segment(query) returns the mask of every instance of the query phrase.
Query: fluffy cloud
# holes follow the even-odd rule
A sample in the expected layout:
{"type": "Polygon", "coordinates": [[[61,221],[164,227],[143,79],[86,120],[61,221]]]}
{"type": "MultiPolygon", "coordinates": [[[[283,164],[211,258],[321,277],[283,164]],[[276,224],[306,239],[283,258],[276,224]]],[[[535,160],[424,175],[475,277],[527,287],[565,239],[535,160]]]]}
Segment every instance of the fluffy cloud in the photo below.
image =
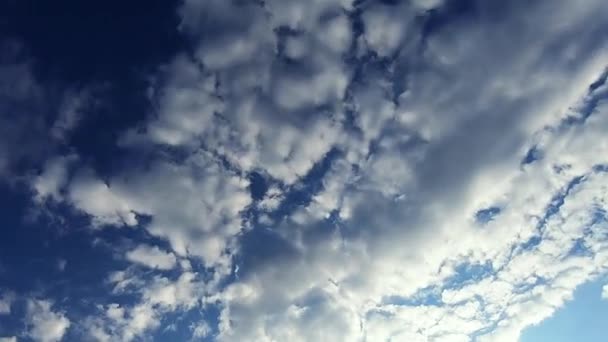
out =
{"type": "MultiPolygon", "coordinates": [[[[376,340],[391,338],[423,341],[433,339],[463,341],[492,332],[479,339],[514,341],[525,326],[539,323],[567,301],[577,286],[605,272],[606,249],[605,220],[596,218],[606,207],[606,173],[594,170],[595,158],[586,158],[577,149],[600,137],[608,112],[600,110],[582,127],[570,127],[548,139],[545,154],[545,158],[522,170],[514,163],[515,174],[501,192],[489,194],[505,206],[494,220],[481,226],[473,219],[479,197],[472,197],[473,202],[464,204],[459,220],[452,214],[449,223],[431,214],[426,221],[433,230],[432,238],[422,233],[387,231],[392,227],[375,229],[400,241],[399,246],[367,234],[358,239],[348,234],[349,225],[363,222],[361,218],[379,210],[376,205],[369,211],[356,206],[354,218],[341,222],[341,228],[316,239],[305,235],[323,223],[314,215],[304,222],[303,231],[293,222],[286,224],[283,234],[299,248],[299,254],[285,256],[281,264],[270,264],[242,279],[243,284],[231,285],[225,292],[220,339],[237,340],[254,335],[258,340],[288,338],[305,341],[315,338],[330,338],[335,332],[355,338],[363,336],[376,340]],[[304,319],[309,314],[333,322],[311,330],[304,319]],[[556,171],[554,166],[562,157],[570,160],[569,170],[556,171]],[[583,181],[575,185],[570,185],[580,170],[583,181]],[[405,237],[415,241],[404,250],[405,237]],[[332,328],[343,325],[360,329],[332,328]],[[571,133],[585,128],[584,135],[571,133]]],[[[489,170],[490,175],[478,175],[481,179],[494,176],[495,170],[489,170]]],[[[370,206],[368,196],[362,205],[370,206]]],[[[408,200],[397,200],[398,207],[408,200]]],[[[380,217],[390,217],[384,211],[380,217]]]]}
{"type": "Polygon", "coordinates": [[[47,161],[42,173],[35,177],[32,181],[32,186],[36,193],[36,198],[38,202],[42,202],[48,199],[53,199],[58,201],[62,199],[62,191],[67,182],[69,165],[78,159],[74,156],[63,156],[51,159],[47,161]]]}
{"type": "Polygon", "coordinates": [[[125,225],[132,226],[138,223],[135,214],[131,209],[126,201],[112,191],[108,185],[101,180],[96,178],[92,172],[87,170],[78,175],[70,187],[69,199],[75,206],[92,215],[94,224],[99,225],[107,224],[112,225],[125,225]]]}
{"type": "Polygon", "coordinates": [[[154,246],[141,245],[126,253],[126,259],[132,262],[144,265],[151,268],[155,268],[163,270],[167,270],[173,268],[176,263],[176,259],[174,254],[165,252],[154,246]]]}
{"type": "MultiPolygon", "coordinates": [[[[250,203],[247,180],[222,168],[220,162],[207,153],[195,153],[178,166],[162,157],[147,170],[131,170],[108,183],[100,179],[89,169],[79,170],[67,187],[65,199],[80,210],[90,215],[95,226],[135,226],[139,223],[138,215],[152,216],[152,222],[146,227],[150,233],[168,239],[174,251],[179,255],[192,255],[200,257],[209,265],[226,264],[226,248],[230,239],[242,230],[240,214],[250,203]]],[[[132,251],[130,258],[142,262],[143,251],[132,251]]],[[[162,267],[169,267],[165,261],[162,267]]]]}
{"type": "MultiPolygon", "coordinates": [[[[390,93],[380,91],[365,98],[354,91],[354,103],[385,100],[387,124],[367,117],[361,104],[356,121],[373,142],[371,151],[350,144],[343,148],[356,168],[335,165],[324,178],[325,190],[314,197],[311,205],[274,230],[297,250],[292,254],[275,256],[283,262],[265,264],[240,280],[246,285],[227,289],[220,338],[232,341],[255,335],[258,340],[284,338],[308,340],[315,332],[330,337],[335,331],[328,325],[315,329],[306,328],[304,312],[314,312],[325,318],[326,312],[340,312],[326,317],[340,327],[342,321],[362,330],[335,329],[351,336],[399,337],[410,340],[446,339],[465,340],[496,330],[488,339],[515,340],[523,327],[540,322],[568,299],[576,286],[603,272],[603,236],[586,236],[585,231],[601,231],[602,223],[590,223],[594,213],[587,208],[605,208],[602,195],[603,173],[593,171],[594,164],[605,162],[582,155],[577,146],[605,147],[590,142],[599,139],[602,124],[586,123],[542,137],[545,124],[560,127],[569,107],[586,96],[587,87],[605,68],[598,56],[606,56],[606,51],[597,46],[596,54],[586,51],[592,30],[586,30],[590,8],[577,12],[566,6],[555,11],[569,20],[562,25],[545,16],[545,3],[531,9],[523,24],[517,24],[517,5],[505,7],[507,20],[494,24],[489,17],[480,17],[485,29],[461,21],[428,37],[427,56],[431,69],[411,72],[409,90],[399,96],[399,107],[391,108],[390,93]],[[522,170],[519,164],[534,135],[549,142],[544,160],[522,170]],[[474,220],[475,212],[493,205],[503,208],[493,222],[481,228],[474,220]],[[569,255],[582,237],[595,252],[590,256],[569,255]],[[562,54],[553,64],[537,67],[549,47],[562,54]],[[581,40],[560,46],[557,42],[567,32],[581,32],[581,40]],[[510,45],[512,40],[498,33],[517,29],[523,45],[510,45]],[[579,175],[587,180],[575,193],[568,190],[568,184],[579,175]],[[558,209],[561,215],[553,217],[553,197],[570,196],[558,209]],[[335,209],[344,220],[336,226],[323,219],[335,209]],[[567,51],[579,51],[580,63],[571,68],[567,51]],[[334,284],[338,287],[339,299],[325,294],[334,284]],[[533,29],[532,22],[544,22],[546,28],[540,32],[533,29]],[[404,305],[425,299],[434,304],[404,305]],[[568,170],[555,171],[555,165],[568,165],[568,170]],[[492,70],[494,78],[488,80],[483,70],[492,70]],[[558,265],[552,263],[557,257],[568,260],[558,265]],[[470,288],[478,289],[466,296],[459,295],[470,288]],[[423,315],[430,317],[428,323],[416,319],[423,315]],[[322,298],[308,304],[308,297],[322,298]],[[475,38],[477,49],[470,47],[475,38]],[[542,240],[537,246],[529,241],[542,240]],[[419,292],[430,287],[429,294],[419,292]],[[527,51],[520,56],[513,51],[527,51]]],[[[598,109],[591,120],[605,120],[603,111],[598,109]]],[[[375,47],[371,47],[389,53],[390,47],[375,47]]],[[[605,6],[595,2],[598,11],[605,11],[605,6]]],[[[604,155],[598,149],[593,155],[604,155]]]]}
{"type": "Polygon", "coordinates": [[[369,49],[373,51],[382,57],[388,57],[394,54],[398,48],[402,47],[404,39],[407,37],[410,26],[414,18],[415,11],[411,9],[408,3],[404,2],[398,6],[378,3],[371,6],[364,11],[362,16],[364,27],[364,40],[369,49]]]}
{"type": "Polygon", "coordinates": [[[602,298],[604,299],[608,299],[608,285],[606,285],[603,287],[602,294],[602,298]]]}
{"type": "Polygon", "coordinates": [[[189,0],[182,3],[180,31],[194,41],[193,55],[178,55],[155,76],[151,92],[157,115],[119,137],[122,149],[146,157],[103,179],[87,166],[74,167],[64,158],[52,159],[32,184],[40,199],[62,200],[90,216],[94,227],[119,226],[138,227],[168,242],[170,252],[144,244],[126,253],[126,260],[155,269],[148,278],[131,269],[114,272],[109,280],[116,294],[129,293],[138,299],[128,305],[105,303],[84,323],[89,334],[99,340],[133,340],[163,325],[163,316],[211,304],[219,310],[217,327],[211,321],[189,325],[193,337],[212,337],[225,341],[405,340],[410,341],[515,341],[525,327],[539,323],[570,299],[576,286],[606,274],[608,251],[606,231],[608,146],[604,137],[608,124],[606,73],[607,49],[597,41],[597,33],[605,31],[606,2],[589,0],[584,5],[550,1],[501,3],[475,2],[461,16],[441,1],[413,1],[394,4],[344,1],[267,1],[263,3],[189,0]],[[259,175],[268,188],[258,200],[250,193],[252,171],[259,175]],[[177,276],[159,275],[157,271],[174,269],[178,260],[182,266],[177,276]]]}
{"type": "MultiPolygon", "coordinates": [[[[197,273],[187,271],[182,273],[176,278],[171,278],[155,276],[150,279],[144,279],[141,274],[127,274],[120,272],[113,274],[110,278],[110,283],[115,284],[114,291],[124,295],[132,295],[139,299],[133,303],[127,304],[110,303],[97,306],[98,315],[86,318],[82,325],[88,336],[98,341],[111,341],[115,340],[128,341],[136,340],[141,337],[159,327],[164,316],[176,312],[186,312],[201,305],[201,300],[206,289],[204,284],[197,273]]],[[[200,325],[192,328],[194,335],[202,336],[204,332],[204,326],[200,325]]]]}
{"type": "Polygon", "coordinates": [[[31,299],[27,301],[27,318],[26,322],[27,326],[27,336],[36,341],[45,342],[49,342],[60,341],[63,337],[71,324],[70,320],[62,313],[53,311],[51,302],[46,300],[31,299]]]}
{"type": "Polygon", "coordinates": [[[337,10],[341,4],[318,1],[301,14],[313,15],[311,24],[306,24],[302,35],[278,35],[272,30],[280,28],[287,13],[300,13],[301,4],[297,2],[275,2],[267,4],[277,22],[266,22],[265,10],[257,5],[249,3],[187,1],[182,8],[183,16],[182,28],[185,33],[197,36],[209,29],[226,30],[223,34],[198,45],[196,60],[180,56],[169,65],[158,94],[160,107],[158,120],[150,122],[145,137],[132,133],[125,138],[127,145],[143,140],[175,146],[201,146],[220,155],[244,171],[260,168],[265,170],[269,175],[287,183],[292,183],[307,173],[330,149],[340,137],[341,104],[351,77],[349,68],[342,63],[342,54],[350,45],[350,26],[346,17],[333,15],[321,24],[330,31],[314,30],[318,18],[309,11],[324,12],[326,8],[337,10]],[[296,59],[303,67],[292,67],[283,60],[283,53],[296,59]],[[329,107],[317,115],[318,107],[329,107]],[[202,20],[213,16],[213,21],[202,20]],[[274,53],[280,47],[281,55],[274,53]],[[320,53],[309,54],[314,49],[320,53]]]}
{"type": "Polygon", "coordinates": [[[192,331],[192,338],[193,340],[202,339],[206,337],[210,334],[211,330],[210,326],[204,321],[203,321],[196,324],[193,323],[190,327],[192,331]]]}

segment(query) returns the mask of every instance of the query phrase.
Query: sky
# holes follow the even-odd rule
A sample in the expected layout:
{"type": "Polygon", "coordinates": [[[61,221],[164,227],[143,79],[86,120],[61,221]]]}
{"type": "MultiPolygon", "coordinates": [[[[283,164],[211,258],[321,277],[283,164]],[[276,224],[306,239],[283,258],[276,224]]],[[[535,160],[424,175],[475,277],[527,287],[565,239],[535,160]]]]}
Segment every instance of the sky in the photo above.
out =
{"type": "Polygon", "coordinates": [[[521,342],[548,341],[562,342],[573,341],[602,341],[605,337],[605,323],[608,316],[608,300],[598,301],[597,298],[602,294],[602,285],[606,283],[604,278],[599,281],[593,281],[580,286],[574,293],[574,299],[561,308],[550,318],[538,326],[530,327],[522,333],[521,342]]]}
{"type": "Polygon", "coordinates": [[[608,314],[608,4],[605,0],[406,0],[152,0],[60,1],[10,0],[0,2],[0,341],[237,341],[486,342],[603,341],[608,314]]]}

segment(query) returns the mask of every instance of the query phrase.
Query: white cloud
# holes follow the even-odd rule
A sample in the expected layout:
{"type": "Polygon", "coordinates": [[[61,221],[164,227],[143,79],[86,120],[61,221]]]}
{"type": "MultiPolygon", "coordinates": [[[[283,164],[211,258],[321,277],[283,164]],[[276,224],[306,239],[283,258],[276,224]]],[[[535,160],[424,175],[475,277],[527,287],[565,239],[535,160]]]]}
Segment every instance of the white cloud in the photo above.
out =
{"type": "MultiPolygon", "coordinates": [[[[112,341],[116,340],[127,341],[137,340],[142,337],[160,327],[163,316],[172,312],[185,312],[198,306],[205,290],[205,284],[201,282],[196,273],[185,271],[175,279],[156,276],[149,280],[145,280],[136,275],[125,284],[126,276],[123,272],[116,274],[110,281],[116,285],[120,292],[133,295],[140,299],[134,303],[127,305],[120,305],[115,303],[99,306],[99,315],[86,318],[83,327],[88,336],[100,341],[112,341]]],[[[192,328],[194,333],[203,334],[203,325],[192,328]]]]}
{"type": "Polygon", "coordinates": [[[168,270],[173,268],[176,264],[176,258],[174,254],[163,251],[156,246],[140,245],[134,249],[126,253],[126,259],[132,262],[137,263],[152,268],[156,268],[162,270],[168,270]]]}
{"type": "Polygon", "coordinates": [[[116,340],[127,341],[131,341],[143,335],[150,330],[158,328],[160,324],[160,313],[151,306],[144,303],[140,303],[126,309],[116,304],[109,304],[106,308],[101,310],[103,313],[101,317],[89,318],[84,321],[83,325],[89,337],[97,341],[103,342],[116,340]]]}
{"type": "Polygon", "coordinates": [[[63,337],[71,325],[70,321],[63,313],[52,311],[52,302],[44,300],[31,299],[27,301],[27,315],[26,319],[27,331],[27,336],[35,341],[48,342],[60,341],[63,337]]]}
{"type": "Polygon", "coordinates": [[[198,288],[199,284],[196,280],[196,274],[191,272],[183,272],[176,281],[171,281],[166,278],[156,278],[153,284],[152,284],[146,288],[143,297],[147,302],[156,305],[160,305],[164,307],[172,308],[181,307],[190,308],[196,305],[201,294],[198,292],[202,289],[198,288]]]}
{"type": "MultiPolygon", "coordinates": [[[[608,250],[605,219],[595,219],[608,209],[608,175],[595,167],[608,161],[608,147],[604,137],[608,124],[604,87],[589,93],[589,85],[604,71],[608,53],[595,34],[605,29],[606,2],[589,0],[585,6],[549,1],[526,4],[511,2],[497,6],[481,2],[470,18],[437,17],[433,27],[424,27],[428,9],[442,5],[442,1],[415,1],[394,6],[363,3],[357,10],[364,25],[362,36],[354,37],[352,1],[266,1],[262,7],[252,3],[190,0],[181,7],[181,30],[198,42],[194,57],[177,56],[160,74],[153,94],[159,112],[140,129],[123,135],[121,148],[155,152],[147,165],[128,168],[101,180],[91,170],[79,170],[73,180],[63,181],[50,163],[36,189],[46,196],[61,197],[92,217],[94,225],[143,225],[148,232],[169,242],[171,252],[142,246],[128,253],[126,259],[160,269],[174,269],[178,257],[183,266],[177,279],[152,275],[147,280],[129,270],[113,273],[109,280],[116,293],[137,293],[139,301],[131,305],[103,304],[98,317],[87,320],[88,332],[100,339],[133,340],[159,327],[166,313],[191,310],[204,302],[219,305],[218,340],[397,340],[424,341],[516,340],[524,328],[541,322],[570,299],[577,286],[607,273],[608,250]],[[252,170],[263,175],[270,187],[260,202],[250,198],[248,175],[252,170]],[[542,151],[542,158],[522,166],[522,160],[532,145],[542,151]],[[563,124],[566,116],[581,118],[590,105],[595,111],[583,123],[563,124]],[[487,208],[498,208],[492,220],[480,223],[475,214],[487,208]],[[321,186],[309,191],[303,182],[312,169],[321,186]],[[347,56],[352,44],[356,51],[373,50],[377,56],[347,56]],[[200,259],[205,270],[205,282],[196,272],[199,262],[186,262],[187,258],[200,259]],[[256,241],[260,221],[270,240],[256,241]],[[292,194],[312,199],[289,203],[292,194]],[[151,217],[149,223],[140,222],[138,215],[151,217]]],[[[210,335],[215,327],[199,324],[191,326],[193,335],[210,335]]]]}
{"type": "Polygon", "coordinates": [[[14,336],[10,337],[0,337],[0,342],[17,342],[17,338],[14,336]]]}
{"type": "Polygon", "coordinates": [[[47,161],[43,172],[32,181],[32,186],[36,192],[36,199],[40,202],[47,199],[61,200],[62,196],[61,193],[67,182],[69,164],[76,160],[76,156],[66,156],[64,157],[57,157],[47,161]]]}
{"type": "MultiPolygon", "coordinates": [[[[411,340],[446,339],[469,342],[469,337],[499,324],[497,329],[486,339],[514,341],[525,326],[539,323],[567,301],[576,287],[604,272],[608,241],[602,232],[606,226],[605,222],[592,223],[593,208],[606,208],[606,175],[602,173],[588,174],[584,183],[572,190],[557,214],[548,219],[541,233],[539,245],[528,249],[518,247],[535,235],[538,222],[531,214],[537,209],[542,216],[555,193],[568,184],[569,177],[558,180],[550,167],[553,161],[539,162],[532,170],[523,171],[512,183],[507,195],[508,208],[481,230],[470,218],[475,213],[470,211],[457,220],[452,216],[447,230],[434,229],[434,238],[412,234],[408,236],[416,241],[402,253],[404,239],[393,233],[401,248],[388,250],[374,249],[374,243],[379,243],[382,248],[392,247],[392,243],[365,235],[361,240],[350,237],[326,237],[324,242],[315,241],[315,245],[306,244],[306,239],[297,240],[298,226],[289,225],[285,233],[292,241],[298,241],[304,256],[263,268],[250,277],[241,278],[244,284],[227,288],[221,338],[225,340],[237,340],[246,336],[255,336],[259,339],[270,338],[311,339],[315,333],[331,336],[335,331],[328,324],[310,330],[301,316],[306,311],[324,317],[326,308],[317,305],[341,302],[340,317],[324,318],[339,325],[345,319],[351,326],[362,326],[363,331],[335,330],[354,338],[364,335],[368,338],[382,340],[389,337],[411,340]],[[455,274],[453,266],[461,263],[482,264],[486,262],[494,263],[494,271],[478,280],[464,278],[465,286],[452,288],[446,280],[455,274]],[[439,304],[385,304],[383,298],[398,296],[414,301],[416,291],[431,285],[439,299],[439,304]],[[531,184],[537,184],[539,179],[554,179],[556,183],[546,196],[531,184]],[[586,255],[570,254],[580,238],[592,254],[586,255]],[[319,291],[336,293],[333,297],[307,303],[309,297],[319,291]]],[[[595,160],[580,159],[572,166],[590,170],[595,160]]],[[[597,134],[581,134],[578,139],[597,139],[597,134]]],[[[375,206],[360,213],[361,217],[379,209],[375,206]]],[[[557,142],[568,135],[555,137],[557,145],[576,146],[575,142],[565,145],[557,142]]],[[[568,154],[567,149],[553,152],[555,157],[568,154]]],[[[310,229],[315,223],[305,222],[303,229],[310,229]]],[[[362,205],[370,206],[369,196],[362,205]]],[[[593,130],[596,125],[589,124],[586,128],[593,130]]],[[[343,229],[349,229],[348,222],[344,222],[343,229]]],[[[434,224],[443,223],[439,217],[434,224]]]]}
{"type": "Polygon", "coordinates": [[[351,23],[346,15],[342,14],[330,19],[317,29],[321,32],[316,33],[319,39],[326,47],[328,49],[336,53],[343,53],[347,52],[352,42],[352,38],[351,23]]]}
{"type": "MultiPolygon", "coordinates": [[[[562,25],[545,16],[543,5],[531,9],[522,26],[514,12],[504,12],[509,20],[497,25],[482,17],[485,25],[483,33],[464,22],[429,36],[429,61],[437,60],[430,70],[412,70],[410,86],[396,108],[391,106],[390,93],[370,93],[369,100],[354,91],[354,102],[377,102],[367,118],[361,109],[355,118],[373,149],[354,144],[343,144],[357,170],[342,166],[330,171],[324,180],[325,189],[315,197],[308,209],[298,211],[291,220],[273,230],[296,248],[294,255],[276,255],[281,262],[264,264],[240,277],[239,288],[248,291],[225,291],[220,339],[238,340],[251,335],[260,340],[285,338],[305,340],[315,334],[376,337],[391,336],[409,340],[441,339],[467,341],[473,336],[497,330],[485,338],[515,340],[523,327],[540,322],[569,299],[575,287],[603,272],[604,242],[601,236],[585,237],[584,230],[601,231],[601,223],[589,226],[592,215],[588,208],[605,207],[602,186],[605,176],[591,171],[595,163],[604,162],[578,154],[578,146],[594,145],[593,156],[605,155],[603,144],[597,144],[603,124],[595,123],[548,134],[556,149],[547,148],[544,160],[527,167],[519,167],[524,153],[534,137],[543,136],[543,125],[557,125],[569,107],[585,94],[587,87],[604,69],[597,55],[606,56],[605,48],[583,53],[575,68],[569,61],[566,50],[580,50],[584,44],[575,41],[556,48],[561,57],[555,64],[538,68],[543,52],[558,41],[565,32],[581,32],[582,37],[589,37],[587,12],[575,12],[565,6],[558,11],[570,24],[562,25]],[[552,201],[576,175],[585,175],[587,181],[570,194],[558,214],[549,218],[540,234],[537,227],[552,201]],[[482,228],[474,219],[476,211],[496,203],[502,208],[496,219],[482,228]],[[413,302],[422,289],[432,288],[428,296],[440,297],[437,304],[418,305],[390,303],[392,296],[413,302]],[[339,326],[362,327],[353,331],[344,328],[332,329],[329,323],[312,330],[304,318],[311,311],[339,326]],[[478,277],[466,280],[457,266],[470,264],[489,269],[478,277]],[[569,254],[581,237],[595,253],[585,257],[569,254]],[[524,45],[511,45],[511,39],[499,35],[510,28],[526,39],[524,45]],[[344,219],[336,228],[322,220],[335,208],[344,219]],[[471,284],[459,289],[450,283],[455,276],[471,284]],[[539,33],[526,23],[546,22],[547,28],[539,33]],[[525,249],[521,246],[531,238],[540,238],[541,244],[525,249]],[[567,163],[571,169],[558,174],[552,166],[567,163]],[[324,295],[336,283],[336,296],[324,295]],[[320,292],[318,301],[308,304],[307,299],[320,292]],[[487,69],[498,78],[487,79],[487,69]],[[326,312],[340,312],[336,317],[326,312]]],[[[591,118],[605,120],[601,111],[591,118]]],[[[605,5],[596,2],[599,11],[605,5]]]]}
{"type": "Polygon", "coordinates": [[[152,123],[149,128],[150,137],[155,142],[171,145],[178,145],[187,143],[201,135],[212,125],[214,113],[223,111],[223,103],[214,93],[217,80],[213,75],[202,73],[197,65],[189,61],[185,56],[179,56],[170,66],[172,80],[163,91],[163,99],[160,110],[162,112],[168,112],[174,114],[162,116],[159,121],[152,123]]]}
{"type": "Polygon", "coordinates": [[[137,214],[152,216],[152,221],[145,227],[151,234],[168,239],[174,252],[181,256],[198,256],[209,266],[221,266],[229,269],[230,258],[225,251],[232,238],[242,230],[240,213],[252,202],[248,191],[248,181],[237,174],[223,169],[219,161],[215,160],[211,155],[201,152],[192,155],[179,166],[161,158],[145,170],[135,169],[117,177],[108,184],[95,177],[90,171],[84,170],[69,185],[68,200],[76,207],[92,216],[94,224],[98,226],[108,225],[131,226],[138,224],[137,214]]]}
{"type": "Polygon", "coordinates": [[[342,115],[340,107],[351,77],[351,69],[344,65],[341,54],[349,47],[352,34],[349,21],[345,15],[334,15],[323,21],[322,26],[328,28],[329,34],[317,27],[318,15],[340,9],[344,3],[323,1],[307,4],[304,13],[311,21],[291,18],[303,5],[296,2],[273,2],[265,5],[273,14],[269,24],[263,8],[256,5],[216,1],[205,2],[187,1],[182,8],[182,30],[196,37],[213,25],[213,30],[225,30],[225,34],[205,38],[205,43],[198,46],[197,61],[178,56],[167,68],[166,83],[161,83],[158,93],[160,108],[158,120],[151,121],[145,136],[131,132],[124,139],[128,146],[139,140],[152,140],[157,143],[182,146],[204,146],[244,171],[262,168],[271,176],[290,184],[307,173],[315,163],[322,159],[340,137],[341,125],[337,121],[342,115]],[[293,43],[298,41],[301,68],[292,68],[278,61],[277,49],[281,38],[272,30],[285,20],[306,27],[301,37],[286,37],[286,50],[293,52],[293,43]],[[320,106],[330,107],[321,114],[314,114],[320,106]],[[214,18],[209,23],[199,18],[214,18]]]}
{"type": "Polygon", "coordinates": [[[127,202],[115,194],[106,183],[96,178],[91,171],[86,170],[79,175],[71,184],[68,196],[70,201],[77,207],[89,214],[93,217],[93,222],[97,225],[122,225],[133,226],[137,224],[137,218],[127,202]]]}
{"type": "Polygon", "coordinates": [[[413,19],[414,12],[406,5],[396,6],[379,4],[363,12],[362,18],[365,28],[364,38],[370,49],[376,52],[379,56],[384,57],[391,56],[401,46],[404,39],[407,36],[410,24],[413,19]]]}
{"type": "Polygon", "coordinates": [[[608,285],[605,285],[602,290],[602,298],[604,299],[608,299],[608,285]]]}
{"type": "Polygon", "coordinates": [[[281,109],[292,111],[313,106],[319,106],[329,102],[342,99],[348,84],[348,75],[342,70],[338,68],[326,67],[311,75],[293,75],[287,74],[277,77],[274,94],[275,101],[281,109]]]}
{"type": "Polygon", "coordinates": [[[209,325],[209,324],[204,321],[202,321],[198,323],[192,323],[190,327],[190,328],[192,332],[192,340],[202,339],[206,337],[211,333],[211,329],[209,325]]]}

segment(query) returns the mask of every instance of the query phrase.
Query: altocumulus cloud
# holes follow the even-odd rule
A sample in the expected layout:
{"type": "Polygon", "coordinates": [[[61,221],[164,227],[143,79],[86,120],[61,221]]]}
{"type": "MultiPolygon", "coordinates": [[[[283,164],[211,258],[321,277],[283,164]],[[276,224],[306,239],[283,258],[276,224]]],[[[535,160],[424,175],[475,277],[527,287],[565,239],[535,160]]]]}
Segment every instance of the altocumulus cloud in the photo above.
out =
{"type": "Polygon", "coordinates": [[[164,252],[157,247],[152,247],[144,245],[141,245],[126,253],[126,259],[132,262],[141,264],[145,266],[153,268],[165,269],[170,269],[174,267],[176,263],[176,259],[173,254],[164,252]]]}
{"type": "Polygon", "coordinates": [[[46,300],[31,299],[27,301],[27,316],[28,336],[37,341],[51,342],[60,341],[63,337],[66,331],[70,326],[70,322],[63,313],[56,312],[52,311],[52,303],[46,300]]]}
{"type": "MultiPolygon", "coordinates": [[[[111,97],[112,79],[71,85],[35,76],[36,60],[28,57],[27,41],[13,40],[0,73],[0,173],[7,187],[28,197],[25,222],[51,230],[48,246],[78,236],[76,244],[93,252],[83,261],[72,244],[47,251],[70,265],[62,274],[40,274],[44,282],[27,290],[16,285],[0,287],[0,317],[13,317],[0,330],[8,342],[15,336],[41,341],[80,340],[110,341],[159,340],[257,341],[517,341],[525,328],[542,322],[571,299],[577,286],[608,275],[608,64],[608,2],[602,0],[566,1],[441,1],[271,0],[261,1],[187,0],[176,6],[174,30],[188,45],[142,72],[143,114],[135,120],[90,121],[111,97]],[[36,135],[22,143],[24,133],[36,135]]],[[[0,277],[11,276],[11,266],[0,262],[0,277]]],[[[128,110],[119,102],[108,105],[111,111],[128,110]]]]}

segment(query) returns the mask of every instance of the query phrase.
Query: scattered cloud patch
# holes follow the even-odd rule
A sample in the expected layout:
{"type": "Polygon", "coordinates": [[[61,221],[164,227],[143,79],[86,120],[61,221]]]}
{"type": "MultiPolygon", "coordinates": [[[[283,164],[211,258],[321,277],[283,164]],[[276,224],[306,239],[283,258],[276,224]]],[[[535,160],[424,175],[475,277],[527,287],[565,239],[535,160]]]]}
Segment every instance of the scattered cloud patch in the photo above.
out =
{"type": "Polygon", "coordinates": [[[148,267],[163,270],[168,270],[173,268],[176,264],[176,258],[174,254],[161,250],[156,246],[139,245],[135,249],[131,250],[126,253],[126,259],[132,262],[148,267]]]}
{"type": "Polygon", "coordinates": [[[35,341],[46,342],[56,342],[62,340],[63,337],[72,324],[68,318],[61,312],[53,311],[53,303],[47,300],[29,299],[27,302],[27,317],[26,321],[27,329],[27,336],[35,341]]]}

